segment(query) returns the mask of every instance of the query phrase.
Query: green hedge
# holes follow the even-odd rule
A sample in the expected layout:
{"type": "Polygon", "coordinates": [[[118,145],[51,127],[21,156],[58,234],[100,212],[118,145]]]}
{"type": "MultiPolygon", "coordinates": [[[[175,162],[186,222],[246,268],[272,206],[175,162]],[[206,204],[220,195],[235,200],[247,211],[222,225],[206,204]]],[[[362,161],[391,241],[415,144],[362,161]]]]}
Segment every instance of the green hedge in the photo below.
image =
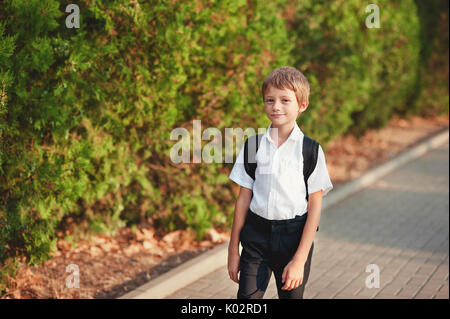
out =
{"type": "Polygon", "coordinates": [[[414,110],[419,110],[416,112],[424,116],[432,116],[438,114],[449,114],[449,1],[443,0],[437,0],[423,1],[417,0],[416,2],[421,23],[420,39],[421,43],[419,74],[419,80],[417,84],[416,93],[410,103],[414,105],[414,110]]]}
{"type": "Polygon", "coordinates": [[[324,143],[351,130],[354,134],[361,133],[369,127],[380,127],[386,124],[397,107],[402,107],[417,80],[418,57],[420,48],[418,40],[419,26],[416,7],[413,0],[391,1],[377,1],[380,12],[380,28],[368,28],[365,23],[367,16],[371,13],[366,13],[367,3],[359,0],[339,1],[319,1],[312,0],[295,2],[286,11],[287,23],[295,45],[293,52],[296,66],[303,70],[311,83],[310,111],[304,114],[303,122],[309,133],[324,143]]]}
{"type": "Polygon", "coordinates": [[[259,108],[259,80],[278,64],[287,64],[290,48],[283,20],[279,18],[273,5],[254,1],[248,9],[245,1],[155,1],[132,5],[127,1],[110,1],[80,2],[81,29],[65,28],[65,2],[36,0],[32,1],[6,1],[1,11],[0,48],[0,74],[6,95],[2,100],[1,143],[0,259],[4,265],[12,265],[18,256],[25,256],[32,265],[46,260],[57,239],[56,233],[71,217],[77,224],[76,234],[82,235],[86,228],[99,232],[104,232],[152,218],[160,231],[189,227],[196,229],[199,239],[211,224],[225,225],[230,214],[233,195],[223,164],[205,165],[191,164],[175,165],[169,161],[169,151],[174,142],[169,139],[171,129],[180,126],[190,127],[193,119],[201,119],[203,127],[239,127],[243,118],[253,127],[263,121],[263,116],[253,123],[255,111],[259,108]]]}
{"type": "MultiPolygon", "coordinates": [[[[56,245],[57,233],[71,226],[78,237],[116,230],[120,227],[133,225],[150,218],[160,233],[181,228],[192,228],[200,239],[208,227],[229,227],[232,218],[235,196],[233,184],[227,179],[232,164],[175,164],[169,160],[170,148],[176,143],[170,140],[170,131],[176,127],[184,127],[192,132],[192,120],[201,119],[203,128],[216,127],[223,132],[226,127],[255,128],[268,126],[260,94],[261,81],[273,68],[291,64],[304,71],[311,84],[311,105],[299,121],[306,134],[313,136],[325,146],[328,141],[350,130],[363,131],[372,125],[381,125],[395,112],[401,112],[406,102],[415,103],[415,87],[427,88],[428,81],[419,82],[420,26],[414,1],[381,1],[381,29],[367,29],[364,24],[366,3],[359,1],[304,1],[293,4],[289,1],[211,1],[207,0],[169,1],[79,1],[81,29],[68,29],[65,25],[67,1],[44,0],[2,1],[0,12],[0,268],[2,276],[15,269],[21,256],[33,265],[45,261],[56,245]]],[[[443,48],[437,36],[433,43],[443,48]]]]}

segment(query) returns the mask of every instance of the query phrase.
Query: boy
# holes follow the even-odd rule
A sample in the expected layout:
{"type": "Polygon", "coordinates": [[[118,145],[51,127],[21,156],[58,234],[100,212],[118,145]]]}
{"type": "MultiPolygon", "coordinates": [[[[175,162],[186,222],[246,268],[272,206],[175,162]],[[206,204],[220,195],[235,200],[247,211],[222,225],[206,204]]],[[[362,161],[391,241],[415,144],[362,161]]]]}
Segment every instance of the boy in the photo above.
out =
{"type": "Polygon", "coordinates": [[[228,249],[228,271],[231,279],[239,284],[237,299],[258,299],[263,297],[273,271],[275,276],[279,299],[302,299],[305,285],[309,276],[314,244],[313,240],[320,221],[322,199],[333,187],[329,176],[323,151],[319,144],[316,167],[307,180],[309,197],[306,201],[306,186],[304,182],[302,148],[304,135],[296,123],[297,116],[306,110],[309,104],[309,84],[303,73],[292,67],[282,67],[272,71],[263,82],[262,91],[266,114],[271,122],[266,132],[262,137],[255,157],[257,166],[253,177],[249,176],[244,166],[244,146],[240,152],[229,177],[241,186],[236,204],[230,242],[228,249]],[[241,256],[239,254],[239,241],[243,248],[241,256]]]}

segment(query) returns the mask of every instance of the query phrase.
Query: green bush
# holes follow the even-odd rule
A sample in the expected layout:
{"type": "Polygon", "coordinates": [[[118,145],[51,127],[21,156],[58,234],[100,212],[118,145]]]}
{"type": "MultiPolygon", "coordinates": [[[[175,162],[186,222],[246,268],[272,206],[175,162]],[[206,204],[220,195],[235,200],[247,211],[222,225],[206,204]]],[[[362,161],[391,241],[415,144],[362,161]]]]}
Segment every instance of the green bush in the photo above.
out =
{"type": "Polygon", "coordinates": [[[375,79],[369,103],[362,111],[356,112],[352,115],[355,124],[350,131],[361,134],[368,128],[380,128],[385,126],[394,114],[413,112],[414,105],[410,103],[417,87],[418,79],[420,44],[419,38],[420,24],[417,14],[417,8],[414,1],[404,0],[400,1],[386,1],[378,3],[381,11],[381,33],[376,37],[372,37],[371,42],[375,49],[366,62],[371,65],[378,65],[380,69],[375,79]]]}
{"type": "Polygon", "coordinates": [[[365,10],[368,3],[359,0],[341,1],[311,1],[293,2],[285,11],[290,36],[295,45],[292,54],[295,58],[295,66],[304,71],[311,84],[310,108],[302,115],[301,121],[305,127],[305,131],[325,144],[332,139],[351,130],[356,134],[361,134],[366,128],[383,126],[390,118],[396,107],[402,106],[411,93],[417,78],[418,55],[419,51],[418,35],[419,25],[414,0],[390,1],[376,2],[380,9],[380,28],[368,28],[365,24],[366,18],[369,14],[365,10]]]}
{"type": "Polygon", "coordinates": [[[449,114],[449,2],[445,0],[433,0],[431,1],[416,1],[418,9],[418,13],[421,23],[421,31],[420,35],[421,47],[420,56],[419,79],[415,95],[411,102],[414,106],[414,113],[418,113],[425,116],[430,116],[438,114],[449,114]]]}
{"type": "MultiPolygon", "coordinates": [[[[241,125],[244,112],[253,112],[259,108],[259,80],[278,64],[286,64],[290,48],[283,20],[279,19],[273,5],[242,1],[192,1],[178,2],[156,1],[132,4],[128,1],[80,2],[81,29],[65,28],[65,2],[36,0],[31,1],[5,1],[1,12],[0,49],[0,77],[3,93],[1,103],[1,149],[0,256],[2,263],[10,265],[17,256],[26,256],[27,261],[34,264],[47,259],[56,242],[56,232],[71,217],[79,223],[77,234],[81,235],[86,227],[98,232],[112,231],[122,226],[135,224],[149,217],[166,229],[191,227],[202,237],[205,227],[227,221],[219,215],[220,207],[226,207],[225,215],[230,213],[233,196],[231,185],[222,183],[227,169],[220,164],[193,164],[175,165],[169,161],[169,151],[174,142],[169,139],[171,129],[178,126],[191,127],[193,119],[202,119],[203,129],[211,125],[219,128],[241,125]],[[215,189],[217,184],[222,184],[220,193],[215,189]]],[[[265,120],[248,115],[246,124],[253,126],[265,120]]]]}

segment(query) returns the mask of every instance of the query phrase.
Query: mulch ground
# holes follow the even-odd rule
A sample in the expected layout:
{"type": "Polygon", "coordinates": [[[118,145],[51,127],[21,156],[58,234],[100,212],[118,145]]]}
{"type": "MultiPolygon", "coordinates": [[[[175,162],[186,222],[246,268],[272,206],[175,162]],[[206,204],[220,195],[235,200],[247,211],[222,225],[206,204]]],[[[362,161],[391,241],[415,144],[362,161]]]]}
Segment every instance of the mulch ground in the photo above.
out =
{"type": "MultiPolygon", "coordinates": [[[[82,241],[75,247],[61,238],[58,242],[58,251],[43,265],[37,267],[27,266],[24,262],[20,267],[15,277],[10,279],[7,292],[0,298],[117,298],[188,260],[229,239],[229,233],[221,233],[214,229],[210,229],[205,240],[201,242],[195,241],[189,232],[180,230],[169,233],[162,237],[156,236],[151,224],[141,224],[135,232],[128,228],[123,228],[113,236],[102,235],[94,237],[91,241],[82,241]],[[74,273],[65,271],[69,265],[76,265],[79,270],[79,288],[71,289],[66,287],[66,279],[74,273]]],[[[351,136],[344,136],[335,140],[328,145],[325,152],[330,177],[335,187],[366,172],[368,169],[384,162],[448,127],[448,115],[430,118],[413,117],[409,119],[392,119],[386,128],[379,130],[369,130],[359,141],[351,136]]]]}

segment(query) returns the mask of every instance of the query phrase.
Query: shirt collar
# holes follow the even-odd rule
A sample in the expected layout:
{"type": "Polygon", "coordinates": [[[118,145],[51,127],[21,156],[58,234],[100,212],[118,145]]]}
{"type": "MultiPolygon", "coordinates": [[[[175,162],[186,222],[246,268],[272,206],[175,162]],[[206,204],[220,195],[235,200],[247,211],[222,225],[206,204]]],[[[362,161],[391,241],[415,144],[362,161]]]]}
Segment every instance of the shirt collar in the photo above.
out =
{"type": "MultiPolygon", "coordinates": [[[[303,134],[296,121],[293,129],[291,133],[288,137],[286,141],[291,140],[295,141],[299,141],[302,140],[304,134],[303,134]]],[[[266,131],[263,136],[264,138],[265,136],[268,140],[273,142],[271,138],[269,133],[272,126],[272,123],[270,123],[266,131]]]]}

